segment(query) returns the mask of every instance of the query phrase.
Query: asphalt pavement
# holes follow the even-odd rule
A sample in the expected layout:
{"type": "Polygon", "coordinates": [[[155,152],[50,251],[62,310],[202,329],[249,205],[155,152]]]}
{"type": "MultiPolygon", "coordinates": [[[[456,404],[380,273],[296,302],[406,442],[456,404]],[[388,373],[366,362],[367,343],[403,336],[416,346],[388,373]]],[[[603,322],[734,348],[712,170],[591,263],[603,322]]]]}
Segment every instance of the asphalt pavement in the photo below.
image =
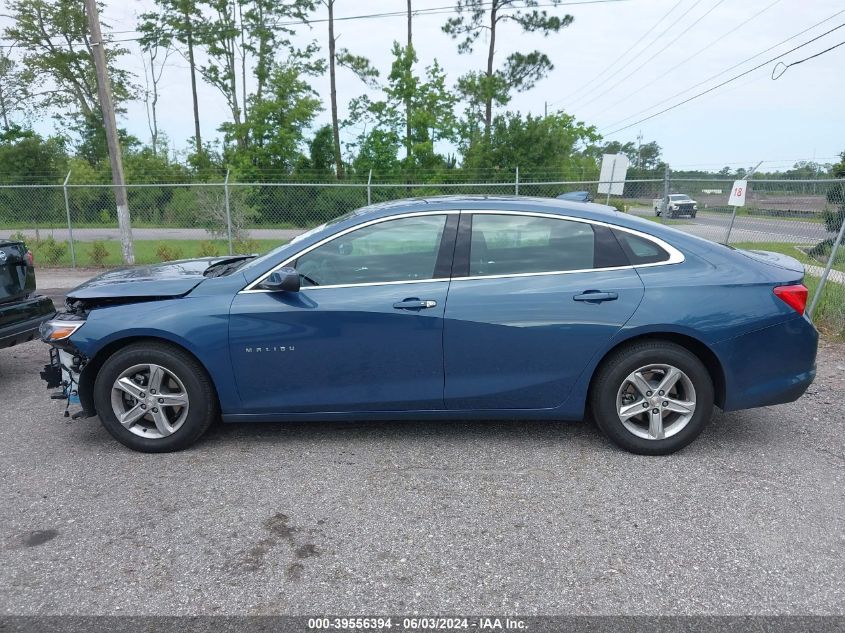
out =
{"type": "MultiPolygon", "coordinates": [[[[746,242],[779,242],[795,244],[815,244],[825,239],[836,237],[834,233],[828,232],[824,224],[794,219],[770,217],[766,218],[738,215],[735,220],[731,233],[731,243],[746,242]]],[[[670,220],[671,226],[685,232],[715,241],[723,240],[730,222],[730,214],[698,210],[696,218],[682,217],[670,220]]],[[[629,213],[643,217],[654,217],[653,208],[631,208],[629,213]]]]}
{"type": "Polygon", "coordinates": [[[824,342],[820,351],[818,379],[805,397],[793,404],[716,416],[699,440],[677,455],[663,458],[636,457],[613,448],[590,424],[535,422],[397,422],[217,425],[191,450],[163,455],[136,454],[113,441],[95,419],[73,421],[62,416],[63,402],[52,401],[37,375],[47,356],[40,342],[0,352],[0,548],[0,610],[6,614],[459,614],[844,614],[845,603],[845,346],[824,342]]]}

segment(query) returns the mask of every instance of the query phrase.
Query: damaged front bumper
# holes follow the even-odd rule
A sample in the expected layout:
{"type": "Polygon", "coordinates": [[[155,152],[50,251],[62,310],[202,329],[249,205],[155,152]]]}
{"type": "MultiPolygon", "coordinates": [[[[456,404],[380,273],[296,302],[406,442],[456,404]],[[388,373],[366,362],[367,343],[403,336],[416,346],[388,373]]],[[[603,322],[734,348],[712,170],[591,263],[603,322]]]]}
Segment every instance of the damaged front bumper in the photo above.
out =
{"type": "MultiPolygon", "coordinates": [[[[41,378],[47,383],[47,389],[61,389],[50,396],[54,399],[66,399],[65,416],[70,416],[69,406],[80,404],[80,382],[82,372],[87,362],[86,358],[77,350],[69,339],[76,330],[84,324],[84,319],[68,319],[66,315],[60,315],[55,319],[43,323],[40,330],[41,339],[50,346],[49,355],[49,361],[40,373],[41,378]]],[[[73,419],[90,415],[83,410],[73,414],[73,419]]]]}
{"type": "MultiPolygon", "coordinates": [[[[47,383],[47,389],[53,389],[60,388],[60,390],[51,395],[51,399],[66,400],[65,417],[71,416],[69,409],[70,405],[80,405],[79,389],[80,377],[83,362],[81,358],[65,350],[51,347],[49,351],[49,362],[40,373],[41,378],[47,383]]],[[[73,414],[73,418],[87,417],[86,411],[82,410],[73,414]]]]}

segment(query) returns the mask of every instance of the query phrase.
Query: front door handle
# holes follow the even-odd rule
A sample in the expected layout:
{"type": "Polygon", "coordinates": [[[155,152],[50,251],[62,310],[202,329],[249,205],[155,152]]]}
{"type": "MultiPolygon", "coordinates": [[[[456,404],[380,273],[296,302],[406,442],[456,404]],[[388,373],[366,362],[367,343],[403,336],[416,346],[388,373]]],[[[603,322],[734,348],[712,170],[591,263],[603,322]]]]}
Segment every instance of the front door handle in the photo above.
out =
{"type": "Polygon", "coordinates": [[[437,302],[434,300],[422,300],[415,298],[409,298],[393,304],[394,309],[409,310],[420,310],[433,308],[437,306],[437,302]]]}
{"type": "Polygon", "coordinates": [[[615,292],[604,292],[596,290],[589,290],[574,296],[572,300],[593,303],[600,303],[606,301],[618,300],[618,294],[615,292]]]}

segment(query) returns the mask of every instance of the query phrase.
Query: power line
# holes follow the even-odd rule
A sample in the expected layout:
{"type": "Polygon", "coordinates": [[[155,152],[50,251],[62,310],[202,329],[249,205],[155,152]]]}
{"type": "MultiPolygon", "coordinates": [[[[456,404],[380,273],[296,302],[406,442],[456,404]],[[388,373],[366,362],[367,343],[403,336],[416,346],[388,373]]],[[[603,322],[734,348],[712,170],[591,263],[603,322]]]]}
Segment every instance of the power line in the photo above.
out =
{"type": "MultiPolygon", "coordinates": [[[[376,19],[398,17],[407,18],[407,11],[395,11],[334,17],[334,22],[345,21],[376,19]]],[[[617,3],[624,2],[629,2],[633,0],[570,0],[566,2],[537,4],[537,8],[546,8],[617,3]]],[[[416,9],[411,13],[416,17],[422,17],[432,15],[441,15],[455,13],[456,9],[454,5],[416,9]]],[[[329,22],[327,18],[315,18],[302,21],[292,21],[275,23],[274,27],[282,27],[317,24],[329,22]]],[[[131,37],[129,38],[115,38],[107,41],[109,43],[139,42],[140,37],[131,37]]],[[[124,35],[138,33],[138,29],[130,29],[126,30],[111,30],[110,34],[124,35]]],[[[5,48],[28,48],[24,45],[14,43],[1,46],[5,48]]],[[[483,2],[482,6],[488,7],[492,6],[492,2],[483,2]]],[[[202,32],[201,28],[198,33],[202,32]]]]}
{"type": "Polygon", "coordinates": [[[774,66],[772,73],[772,79],[775,80],[781,77],[786,71],[789,68],[820,56],[845,44],[845,40],[837,44],[817,53],[795,62],[788,64],[784,64],[780,62],[774,66]],[[783,70],[776,74],[779,65],[783,65],[783,70]]]}
{"type": "Polygon", "coordinates": [[[661,115],[713,91],[755,71],[771,62],[776,60],[814,42],[839,29],[845,27],[844,23],[804,43],[770,59],[754,67],[682,101],[678,103],[623,127],[617,129],[609,133],[605,136],[610,136],[631,127],[634,127],[646,121],[661,115]]]}
{"type": "Polygon", "coordinates": [[[606,94],[612,91],[636,73],[679,40],[690,30],[698,24],[726,0],[718,0],[712,7],[681,32],[673,39],[620,80],[586,102],[581,104],[582,108],[594,102],[606,94]]]}
{"type": "Polygon", "coordinates": [[[602,128],[603,129],[611,128],[663,104],[673,100],[680,96],[721,76],[768,52],[773,50],[786,43],[806,33],[844,13],[845,13],[845,8],[795,34],[721,71],[707,78],[656,103],[651,106],[647,107],[602,128]]]}
{"type": "MultiPolygon", "coordinates": [[[[721,41],[764,13],[780,2],[782,0],[775,0],[767,6],[706,45],[693,54],[679,62],[667,70],[661,73],[651,81],[638,87],[638,91],[642,91],[659,81],[678,68],[696,57],[702,53],[709,50],[716,44],[721,41]]],[[[594,115],[597,118],[617,105],[627,100],[627,96],[621,98],[594,115]]]]}
{"type": "Polygon", "coordinates": [[[600,72],[592,77],[590,80],[575,91],[556,101],[546,104],[549,105],[554,105],[568,100],[573,96],[578,94],[599,79],[609,70],[629,53],[635,49],[645,38],[663,22],[684,0],[678,0],[678,2],[674,5],[655,23],[630,47],[623,52],[600,72]]]}
{"type": "MultiPolygon", "coordinates": [[[[629,59],[606,78],[608,80],[621,73],[632,64],[636,62],[639,56],[643,54],[647,51],[680,22],[696,8],[703,0],[696,0],[684,13],[670,24],[648,43],[644,49],[629,59]]],[[[580,102],[585,98],[589,98],[597,90],[601,90],[605,84],[600,84],[578,96],[570,107],[580,102]]]]}

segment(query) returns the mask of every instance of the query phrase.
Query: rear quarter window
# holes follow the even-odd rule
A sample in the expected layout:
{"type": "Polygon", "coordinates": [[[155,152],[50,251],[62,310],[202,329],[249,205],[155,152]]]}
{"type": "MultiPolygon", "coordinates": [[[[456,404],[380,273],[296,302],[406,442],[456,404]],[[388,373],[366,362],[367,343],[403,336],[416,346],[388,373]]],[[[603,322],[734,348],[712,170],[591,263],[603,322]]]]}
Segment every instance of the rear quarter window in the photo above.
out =
{"type": "Polygon", "coordinates": [[[631,265],[638,265],[658,263],[670,260],[670,254],[656,243],[646,238],[626,232],[627,231],[613,230],[616,236],[631,265]]]}

